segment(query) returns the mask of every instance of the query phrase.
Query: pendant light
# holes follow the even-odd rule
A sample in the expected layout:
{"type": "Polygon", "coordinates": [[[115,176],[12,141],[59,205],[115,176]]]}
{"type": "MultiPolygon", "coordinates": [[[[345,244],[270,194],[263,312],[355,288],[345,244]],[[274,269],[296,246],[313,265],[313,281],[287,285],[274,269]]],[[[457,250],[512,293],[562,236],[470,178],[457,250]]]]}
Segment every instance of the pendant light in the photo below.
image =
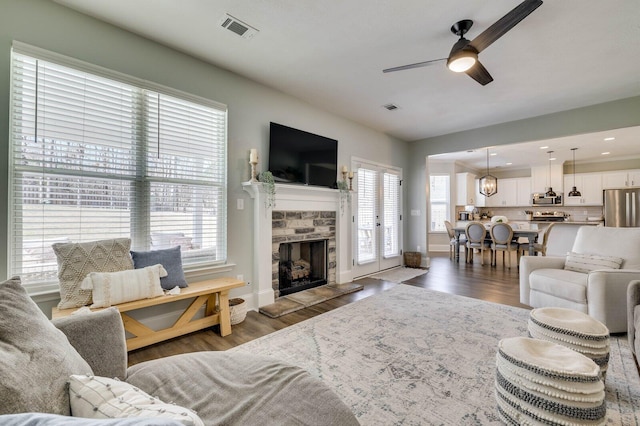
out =
{"type": "Polygon", "coordinates": [[[554,192],[551,186],[551,154],[555,151],[548,151],[549,157],[548,165],[549,171],[549,186],[548,190],[545,194],[545,197],[556,197],[557,194],[554,192]]]}
{"type": "Polygon", "coordinates": [[[480,178],[479,183],[479,192],[487,197],[489,197],[496,194],[498,189],[497,182],[497,178],[489,174],[489,150],[487,147],[487,163],[486,174],[480,178]]]}
{"type": "Polygon", "coordinates": [[[568,196],[571,197],[581,197],[581,192],[577,190],[575,182],[575,151],[579,148],[570,148],[573,152],[573,184],[574,184],[571,191],[569,192],[568,196]]]}

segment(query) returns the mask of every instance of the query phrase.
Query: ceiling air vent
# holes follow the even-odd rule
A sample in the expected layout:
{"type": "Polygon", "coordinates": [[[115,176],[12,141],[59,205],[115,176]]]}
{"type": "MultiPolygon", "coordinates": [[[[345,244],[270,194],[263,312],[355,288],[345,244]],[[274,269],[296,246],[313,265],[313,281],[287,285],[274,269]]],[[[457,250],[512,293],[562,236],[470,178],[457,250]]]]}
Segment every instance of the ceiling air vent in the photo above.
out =
{"type": "Polygon", "coordinates": [[[394,104],[390,103],[390,104],[383,105],[383,107],[390,111],[392,111],[398,109],[398,106],[394,104]]]}
{"type": "Polygon", "coordinates": [[[222,27],[244,38],[249,39],[253,37],[258,31],[257,29],[234,17],[232,15],[226,14],[224,18],[220,21],[222,27]]]}

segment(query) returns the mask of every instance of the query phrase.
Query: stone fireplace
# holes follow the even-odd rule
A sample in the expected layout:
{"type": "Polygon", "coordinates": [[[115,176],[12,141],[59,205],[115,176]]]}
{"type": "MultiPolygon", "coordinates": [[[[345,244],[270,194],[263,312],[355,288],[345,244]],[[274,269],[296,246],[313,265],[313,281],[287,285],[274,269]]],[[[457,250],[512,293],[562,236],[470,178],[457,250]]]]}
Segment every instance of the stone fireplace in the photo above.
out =
{"type": "Polygon", "coordinates": [[[309,211],[272,211],[272,285],[275,298],[325,284],[336,283],[336,211],[309,211]]]}
{"type": "MultiPolygon", "coordinates": [[[[251,296],[245,295],[251,308],[255,309],[272,303],[281,295],[279,270],[280,272],[281,244],[318,242],[323,240],[325,245],[326,284],[338,284],[350,282],[352,278],[350,255],[351,245],[349,230],[351,217],[348,205],[341,206],[338,190],[333,189],[301,185],[276,184],[276,193],[275,206],[269,205],[267,195],[262,184],[258,182],[245,182],[242,187],[253,199],[253,276],[245,278],[252,289],[251,296]]],[[[312,248],[292,248],[291,256],[294,257],[301,252],[312,248]]],[[[310,259],[305,259],[306,262],[312,263],[310,259]]]]}

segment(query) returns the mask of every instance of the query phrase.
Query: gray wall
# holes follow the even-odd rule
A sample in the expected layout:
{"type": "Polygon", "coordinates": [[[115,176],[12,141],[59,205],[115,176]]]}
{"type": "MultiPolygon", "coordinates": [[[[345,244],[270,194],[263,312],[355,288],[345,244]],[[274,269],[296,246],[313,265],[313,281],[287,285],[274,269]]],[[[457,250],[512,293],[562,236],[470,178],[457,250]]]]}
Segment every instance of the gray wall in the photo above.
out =
{"type": "Polygon", "coordinates": [[[421,210],[421,216],[409,216],[407,225],[411,231],[405,235],[405,247],[428,247],[427,222],[427,197],[428,187],[425,183],[428,175],[426,157],[430,155],[461,151],[468,149],[533,141],[615,129],[640,125],[640,96],[639,96],[572,110],[465,131],[445,135],[417,141],[410,143],[410,162],[406,179],[409,185],[407,198],[411,200],[407,208],[421,210]]]}
{"type": "MultiPolygon", "coordinates": [[[[252,240],[252,201],[241,187],[241,182],[249,179],[248,152],[249,148],[258,148],[260,153],[259,170],[265,170],[267,163],[269,121],[273,121],[339,140],[339,165],[348,165],[352,156],[358,157],[406,169],[408,160],[408,144],[312,106],[304,102],[222,69],[123,30],[73,11],[48,0],[0,0],[0,141],[0,201],[7,206],[7,162],[9,123],[10,75],[10,50],[13,39],[160,84],[227,104],[229,112],[228,139],[229,143],[228,158],[229,163],[228,182],[229,216],[228,261],[237,265],[230,275],[244,274],[245,279],[252,279],[252,251],[246,249],[252,240]],[[236,210],[236,201],[239,197],[245,199],[245,210],[236,210]]],[[[7,275],[7,252],[5,244],[0,244],[0,278],[7,275]]],[[[0,239],[7,241],[7,208],[0,210],[0,239]]],[[[50,299],[45,310],[56,301],[50,299]]]]}

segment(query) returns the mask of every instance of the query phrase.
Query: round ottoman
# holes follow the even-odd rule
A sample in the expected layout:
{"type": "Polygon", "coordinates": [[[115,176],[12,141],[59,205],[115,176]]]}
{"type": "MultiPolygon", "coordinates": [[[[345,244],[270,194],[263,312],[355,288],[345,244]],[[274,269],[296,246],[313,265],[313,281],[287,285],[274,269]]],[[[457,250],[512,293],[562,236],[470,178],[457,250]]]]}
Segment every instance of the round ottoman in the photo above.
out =
{"type": "Polygon", "coordinates": [[[495,392],[499,415],[502,421],[509,425],[531,424],[602,425],[606,424],[606,410],[604,384],[600,378],[598,366],[589,358],[563,346],[547,341],[523,337],[515,337],[500,340],[496,360],[496,369],[495,392]]]}
{"type": "Polygon", "coordinates": [[[586,356],[594,361],[601,368],[601,378],[605,379],[609,358],[610,346],[609,331],[605,325],[586,314],[575,310],[562,308],[540,308],[531,310],[528,325],[529,334],[534,338],[545,340],[565,346],[586,356]]]}

